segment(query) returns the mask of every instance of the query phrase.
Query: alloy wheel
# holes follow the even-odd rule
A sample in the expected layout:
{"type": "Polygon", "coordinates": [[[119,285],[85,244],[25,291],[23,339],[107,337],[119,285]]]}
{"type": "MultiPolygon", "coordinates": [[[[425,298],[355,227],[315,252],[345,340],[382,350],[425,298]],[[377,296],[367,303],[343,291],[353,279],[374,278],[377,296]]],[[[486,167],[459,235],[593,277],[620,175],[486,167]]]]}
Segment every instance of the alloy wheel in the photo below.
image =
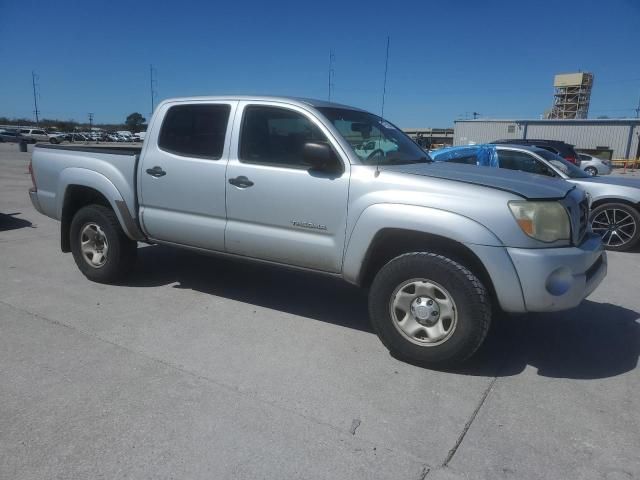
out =
{"type": "Polygon", "coordinates": [[[627,212],[621,209],[611,208],[602,211],[592,219],[592,230],[601,236],[604,244],[609,247],[620,247],[626,244],[633,239],[636,233],[637,227],[635,219],[627,212]]]}

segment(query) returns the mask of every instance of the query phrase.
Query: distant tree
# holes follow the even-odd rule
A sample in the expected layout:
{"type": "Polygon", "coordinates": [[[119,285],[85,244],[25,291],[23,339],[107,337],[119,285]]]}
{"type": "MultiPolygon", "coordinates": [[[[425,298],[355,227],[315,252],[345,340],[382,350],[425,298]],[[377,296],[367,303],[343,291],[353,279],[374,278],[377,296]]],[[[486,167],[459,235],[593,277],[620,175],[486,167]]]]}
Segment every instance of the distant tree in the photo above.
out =
{"type": "Polygon", "coordinates": [[[146,120],[140,113],[136,112],[128,115],[125,121],[125,124],[129,130],[130,130],[134,133],[137,133],[146,120]]]}

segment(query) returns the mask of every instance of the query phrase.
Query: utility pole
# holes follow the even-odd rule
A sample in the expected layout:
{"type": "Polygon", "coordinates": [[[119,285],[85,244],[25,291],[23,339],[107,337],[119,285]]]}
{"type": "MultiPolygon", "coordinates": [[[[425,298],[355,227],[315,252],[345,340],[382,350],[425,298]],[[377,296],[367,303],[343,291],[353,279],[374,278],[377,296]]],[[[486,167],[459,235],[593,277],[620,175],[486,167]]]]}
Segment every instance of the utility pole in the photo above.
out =
{"type": "Polygon", "coordinates": [[[636,114],[636,118],[640,118],[640,99],[639,97],[638,104],[638,105],[636,109],[635,110],[636,114]]]}
{"type": "Polygon", "coordinates": [[[93,119],[93,113],[88,113],[89,124],[90,128],[89,130],[90,132],[92,131],[93,119]]]}
{"type": "Polygon", "coordinates": [[[333,67],[335,59],[335,54],[334,56],[333,50],[330,50],[329,59],[328,83],[328,101],[331,101],[332,94],[332,90],[334,85],[333,81],[334,75],[334,69],[333,67]]]}
{"type": "Polygon", "coordinates": [[[154,76],[154,69],[152,64],[150,64],[150,84],[151,106],[151,112],[150,119],[153,114],[155,106],[155,94],[154,87],[155,83],[154,76]]]}
{"type": "Polygon", "coordinates": [[[32,70],[32,85],[33,89],[34,105],[34,112],[37,126],[39,123],[39,112],[37,100],[38,95],[36,87],[36,81],[37,77],[36,73],[32,70]]]}
{"type": "Polygon", "coordinates": [[[388,68],[389,48],[390,42],[390,38],[388,35],[387,38],[386,50],[385,65],[384,78],[383,89],[382,99],[381,114],[381,118],[384,118],[384,111],[386,91],[387,78],[388,68]]]}
{"type": "Polygon", "coordinates": [[[473,118],[474,120],[478,118],[479,115],[482,115],[479,113],[474,111],[473,114],[472,112],[473,118]]]}

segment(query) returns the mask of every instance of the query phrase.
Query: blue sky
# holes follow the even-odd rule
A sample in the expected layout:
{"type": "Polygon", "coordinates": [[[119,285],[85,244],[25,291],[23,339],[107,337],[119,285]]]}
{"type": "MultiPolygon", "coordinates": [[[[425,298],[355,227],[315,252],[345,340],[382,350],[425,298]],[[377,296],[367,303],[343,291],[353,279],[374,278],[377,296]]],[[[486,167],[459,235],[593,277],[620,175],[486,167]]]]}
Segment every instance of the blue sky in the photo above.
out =
{"type": "Polygon", "coordinates": [[[583,70],[596,74],[590,116],[633,116],[640,94],[640,0],[485,1],[292,1],[177,2],[117,1],[54,2],[0,0],[0,116],[33,117],[31,70],[39,75],[40,108],[42,117],[83,120],[93,111],[95,122],[122,121],[130,112],[139,111],[148,117],[150,109],[149,63],[155,66],[158,97],[240,93],[282,94],[326,99],[329,49],[335,52],[333,100],[380,112],[386,37],[391,37],[385,116],[403,127],[444,127],[474,111],[493,118],[537,118],[551,105],[555,73],[583,70]]]}

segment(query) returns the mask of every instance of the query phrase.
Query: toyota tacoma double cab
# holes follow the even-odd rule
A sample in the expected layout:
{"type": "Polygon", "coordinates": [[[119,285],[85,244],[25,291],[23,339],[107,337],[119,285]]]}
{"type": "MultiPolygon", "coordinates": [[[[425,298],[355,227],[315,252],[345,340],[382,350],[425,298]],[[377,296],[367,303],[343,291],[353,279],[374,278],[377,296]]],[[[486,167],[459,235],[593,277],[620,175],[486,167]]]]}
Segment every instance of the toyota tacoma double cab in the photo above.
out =
{"type": "Polygon", "coordinates": [[[519,172],[431,162],[430,156],[393,124],[361,109],[321,101],[281,97],[233,97],[176,98],[160,103],[152,118],[142,147],[36,145],[30,166],[33,184],[29,194],[36,210],[61,222],[61,249],[72,253],[77,266],[88,279],[98,282],[118,282],[134,267],[138,243],[161,244],[275,264],[339,277],[367,289],[371,324],[386,347],[401,358],[427,365],[448,366],[469,358],[485,340],[494,312],[549,312],[576,307],[606,276],[607,260],[600,238],[588,229],[589,203],[583,191],[567,181],[519,172]]]}

